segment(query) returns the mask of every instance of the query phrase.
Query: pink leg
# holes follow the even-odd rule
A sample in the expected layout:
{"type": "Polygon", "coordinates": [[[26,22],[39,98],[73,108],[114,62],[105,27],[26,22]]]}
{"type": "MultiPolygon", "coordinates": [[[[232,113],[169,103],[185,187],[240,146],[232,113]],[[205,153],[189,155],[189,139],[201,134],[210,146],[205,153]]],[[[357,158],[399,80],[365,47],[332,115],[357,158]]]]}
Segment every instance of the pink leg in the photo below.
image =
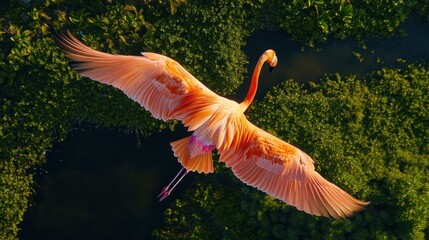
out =
{"type": "Polygon", "coordinates": [[[164,187],[160,194],[158,195],[159,201],[161,201],[168,197],[173,189],[177,186],[180,181],[187,175],[189,171],[182,167],[180,171],[178,173],[168,185],[164,187]],[[179,179],[173,186],[170,190],[170,187],[181,174],[183,175],[179,178],[179,179]]]}

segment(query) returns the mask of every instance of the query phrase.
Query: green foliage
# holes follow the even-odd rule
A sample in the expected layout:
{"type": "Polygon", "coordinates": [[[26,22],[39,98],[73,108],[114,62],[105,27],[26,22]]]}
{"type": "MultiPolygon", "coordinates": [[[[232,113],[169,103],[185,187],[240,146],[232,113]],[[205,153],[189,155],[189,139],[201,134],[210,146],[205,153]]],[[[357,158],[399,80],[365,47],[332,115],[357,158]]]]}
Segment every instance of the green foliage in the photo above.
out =
{"type": "Polygon", "coordinates": [[[224,1],[193,1],[177,10],[175,15],[168,16],[161,19],[154,24],[154,31],[152,35],[147,35],[146,42],[151,50],[173,57],[195,76],[211,89],[220,94],[224,95],[231,94],[239,85],[243,80],[245,73],[244,65],[248,62],[241,48],[245,45],[244,38],[250,34],[246,27],[248,16],[245,11],[237,11],[237,9],[247,8],[247,4],[243,1],[224,1]]]}
{"type": "Polygon", "coordinates": [[[408,18],[412,9],[418,9],[421,7],[416,1],[390,0],[375,1],[367,0],[362,1],[358,1],[354,3],[354,22],[353,27],[350,31],[349,34],[356,37],[361,38],[368,36],[387,37],[393,36],[394,34],[398,33],[398,28],[401,23],[405,22],[408,18]]]}
{"type": "Polygon", "coordinates": [[[414,11],[418,17],[419,17],[423,20],[429,21],[429,2],[424,0],[416,0],[416,5],[417,7],[411,11],[414,11]]]}
{"type": "Polygon", "coordinates": [[[284,29],[296,39],[313,47],[313,40],[326,40],[329,35],[333,33],[337,36],[344,37],[344,30],[351,28],[353,16],[353,7],[351,3],[345,0],[337,1],[311,0],[305,1],[297,1],[290,3],[283,2],[281,4],[285,12],[279,16],[280,27],[284,29]],[[300,32],[296,30],[300,28],[300,32]]]}
{"type": "Polygon", "coordinates": [[[259,14],[254,23],[255,29],[282,29],[291,34],[292,38],[312,47],[316,41],[325,41],[329,36],[341,39],[348,37],[352,37],[361,41],[368,37],[390,37],[396,34],[403,34],[399,26],[411,16],[415,16],[427,20],[428,16],[429,2],[422,0],[401,1],[395,0],[380,0],[374,1],[370,0],[358,1],[336,0],[305,0],[283,1],[279,0],[277,1],[262,1],[262,10],[259,14]]]}
{"type": "Polygon", "coordinates": [[[368,209],[347,220],[331,220],[319,217],[315,217],[299,211],[255,189],[245,186],[233,177],[229,170],[217,167],[216,171],[223,176],[216,179],[208,176],[194,184],[187,194],[166,211],[166,226],[153,234],[162,239],[203,239],[207,238],[228,239],[424,239],[428,224],[429,202],[429,149],[427,144],[429,136],[427,125],[429,121],[428,66],[410,65],[404,69],[383,69],[370,75],[362,80],[352,76],[342,77],[338,75],[326,78],[319,84],[311,84],[307,89],[290,80],[271,91],[261,103],[257,103],[251,108],[250,117],[257,125],[303,149],[315,159],[317,169],[321,174],[358,198],[371,201],[368,209]]]}

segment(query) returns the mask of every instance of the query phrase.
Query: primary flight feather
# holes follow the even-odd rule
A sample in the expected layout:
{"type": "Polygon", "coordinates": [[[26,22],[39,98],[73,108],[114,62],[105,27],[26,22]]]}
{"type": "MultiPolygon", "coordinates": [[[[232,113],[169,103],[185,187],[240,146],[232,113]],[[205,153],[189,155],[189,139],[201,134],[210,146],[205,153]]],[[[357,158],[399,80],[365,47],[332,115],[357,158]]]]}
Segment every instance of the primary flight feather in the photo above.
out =
{"type": "Polygon", "coordinates": [[[108,54],[91,49],[78,40],[69,31],[67,35],[59,34],[56,38],[58,44],[63,50],[68,58],[75,62],[73,68],[83,76],[120,89],[129,97],[151,112],[154,117],[163,120],[178,119],[194,134],[171,143],[174,154],[183,167],[170,184],[163,189],[159,196],[161,200],[167,197],[180,180],[190,171],[196,171],[200,173],[213,173],[212,150],[216,148],[220,156],[219,161],[224,162],[240,180],[285,202],[301,210],[313,215],[337,218],[344,218],[364,209],[368,203],[356,199],[324,178],[314,170],[313,160],[301,150],[271,135],[255,126],[246,119],[244,113],[254,98],[257,88],[259,75],[263,65],[267,63],[273,69],[277,64],[277,58],[273,50],[268,50],[263,53],[256,64],[249,91],[243,102],[239,104],[216,94],[206,87],[175,61],[163,55],[143,51],[141,56],[129,56],[108,54]]]}

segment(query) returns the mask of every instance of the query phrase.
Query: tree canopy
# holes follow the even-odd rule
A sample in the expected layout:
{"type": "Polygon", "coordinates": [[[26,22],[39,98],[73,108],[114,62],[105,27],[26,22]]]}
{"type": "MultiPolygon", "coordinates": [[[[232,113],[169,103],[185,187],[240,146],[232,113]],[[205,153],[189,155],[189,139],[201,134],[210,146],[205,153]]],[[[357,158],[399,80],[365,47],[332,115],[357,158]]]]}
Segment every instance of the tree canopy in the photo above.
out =
{"type": "MultiPolygon", "coordinates": [[[[43,0],[31,1],[11,0],[0,8],[0,217],[0,239],[13,239],[17,237],[18,227],[29,204],[34,182],[33,174],[45,161],[45,151],[51,148],[54,141],[64,140],[72,125],[87,122],[101,126],[120,127],[149,133],[174,126],[174,122],[165,123],[155,120],[145,111],[117,90],[79,77],[69,66],[63,54],[54,43],[53,33],[70,30],[87,44],[99,50],[114,53],[135,54],[143,50],[163,53],[177,60],[208,86],[220,94],[232,94],[244,79],[247,59],[241,49],[245,45],[244,38],[261,29],[285,31],[305,46],[311,46],[330,37],[363,39],[368,36],[387,37],[400,31],[400,24],[412,15],[424,19],[428,18],[429,2],[421,0],[405,1],[386,0],[351,2],[342,0],[280,1],[191,1],[177,0],[161,1],[43,0]]],[[[218,238],[255,237],[271,237],[310,238],[317,235],[333,238],[424,238],[428,219],[428,135],[428,69],[426,65],[409,65],[399,69],[383,69],[362,79],[351,76],[333,76],[324,80],[322,84],[304,88],[290,81],[275,89],[261,102],[251,109],[249,116],[258,125],[304,149],[315,158],[323,175],[356,195],[372,202],[368,210],[354,218],[342,221],[315,218],[296,211],[273,199],[239,183],[222,166],[216,166],[222,175],[195,183],[195,188],[166,211],[166,226],[156,232],[156,236],[163,238],[179,237],[186,238],[204,237],[206,233],[217,233],[218,238]]]]}

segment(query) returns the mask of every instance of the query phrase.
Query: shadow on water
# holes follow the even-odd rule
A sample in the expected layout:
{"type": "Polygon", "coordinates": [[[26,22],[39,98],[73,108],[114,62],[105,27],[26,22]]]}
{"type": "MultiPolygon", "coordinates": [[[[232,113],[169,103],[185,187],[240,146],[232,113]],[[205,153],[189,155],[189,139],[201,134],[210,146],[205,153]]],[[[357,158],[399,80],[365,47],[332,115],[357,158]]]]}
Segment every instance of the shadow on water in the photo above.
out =
{"type": "MultiPolygon", "coordinates": [[[[151,232],[162,224],[163,211],[179,194],[180,190],[186,189],[194,178],[188,177],[166,201],[159,204],[156,197],[163,186],[167,184],[180,168],[172,154],[169,142],[189,135],[182,127],[173,133],[166,131],[157,133],[146,139],[142,139],[142,148],[136,147],[137,139],[135,134],[125,135],[113,130],[99,129],[85,132],[81,131],[75,132],[62,143],[56,144],[48,155],[47,173],[37,177],[38,186],[33,200],[34,206],[29,208],[21,225],[20,239],[150,239],[151,232]]],[[[279,58],[279,64],[273,74],[268,75],[268,68],[262,72],[257,98],[261,98],[270,89],[282,80],[293,79],[302,83],[310,81],[316,82],[325,74],[339,73],[343,75],[354,74],[361,76],[379,67],[395,65],[396,58],[403,58],[408,62],[429,61],[429,28],[427,23],[423,24],[412,19],[403,26],[407,33],[407,37],[395,37],[388,40],[367,40],[367,49],[361,49],[354,40],[330,41],[318,46],[324,50],[309,49],[301,50],[301,45],[288,39],[286,33],[261,31],[248,38],[244,50],[249,58],[249,76],[260,54],[268,48],[275,49],[279,58]],[[358,53],[363,61],[359,62],[358,53]]],[[[250,76],[232,99],[241,101],[245,96],[249,83],[250,76]]]]}

